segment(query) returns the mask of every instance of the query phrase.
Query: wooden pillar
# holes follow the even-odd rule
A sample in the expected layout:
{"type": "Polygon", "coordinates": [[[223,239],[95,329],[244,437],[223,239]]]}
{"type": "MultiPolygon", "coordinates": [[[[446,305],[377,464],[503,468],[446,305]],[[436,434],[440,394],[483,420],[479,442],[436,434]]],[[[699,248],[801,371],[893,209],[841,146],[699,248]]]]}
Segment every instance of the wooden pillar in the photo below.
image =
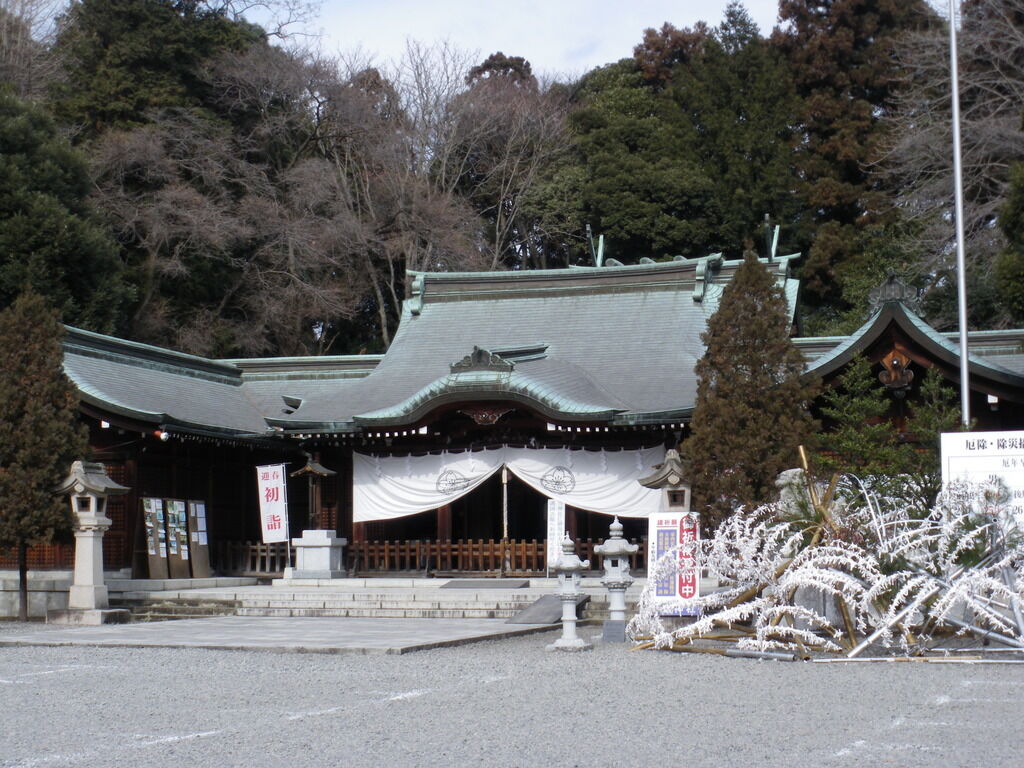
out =
{"type": "Polygon", "coordinates": [[[578,531],[577,518],[579,510],[573,507],[567,505],[565,519],[566,529],[571,539],[575,540],[578,536],[578,531]]]}
{"type": "Polygon", "coordinates": [[[444,505],[437,509],[437,530],[436,537],[438,541],[452,540],[452,532],[451,505],[444,505]]]}

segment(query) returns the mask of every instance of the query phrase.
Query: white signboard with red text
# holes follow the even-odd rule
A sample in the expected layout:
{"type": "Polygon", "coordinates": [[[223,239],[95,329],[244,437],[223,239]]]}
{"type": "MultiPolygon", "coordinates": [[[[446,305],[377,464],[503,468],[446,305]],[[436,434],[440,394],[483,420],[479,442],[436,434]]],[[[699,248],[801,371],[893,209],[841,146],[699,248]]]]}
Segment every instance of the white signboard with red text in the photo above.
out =
{"type": "Polygon", "coordinates": [[[653,596],[656,604],[665,604],[660,615],[694,615],[696,610],[681,610],[677,601],[699,597],[700,583],[695,551],[699,540],[698,516],[690,513],[663,513],[649,518],[649,541],[648,574],[652,573],[658,560],[671,551],[677,550],[678,568],[656,580],[654,584],[653,596]]]}
{"type": "Polygon", "coordinates": [[[257,466],[257,475],[263,543],[285,542],[288,540],[288,526],[286,473],[284,464],[257,466]]]}

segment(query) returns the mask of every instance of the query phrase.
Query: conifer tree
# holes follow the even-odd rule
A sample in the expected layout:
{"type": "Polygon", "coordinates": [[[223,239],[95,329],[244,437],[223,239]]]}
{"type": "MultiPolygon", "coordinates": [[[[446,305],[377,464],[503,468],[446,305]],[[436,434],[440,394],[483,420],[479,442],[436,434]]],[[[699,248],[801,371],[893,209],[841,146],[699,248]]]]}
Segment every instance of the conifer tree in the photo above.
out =
{"type": "Polygon", "coordinates": [[[26,292],[0,314],[0,397],[0,546],[17,549],[20,580],[20,620],[27,620],[27,547],[31,544],[51,542],[55,533],[70,528],[71,516],[66,500],[56,496],[53,489],[64,478],[72,461],[85,458],[87,440],[84,428],[77,419],[77,394],[62,370],[63,354],[61,344],[63,329],[56,312],[36,293],[26,292]]]}
{"type": "Polygon", "coordinates": [[[814,387],[802,379],[804,360],[789,338],[791,316],[782,291],[753,253],[749,251],[730,284],[724,289],[719,309],[710,319],[702,338],[707,350],[697,364],[698,388],[690,438],[682,445],[696,509],[700,512],[703,526],[710,531],[738,505],[753,506],[770,501],[776,493],[774,484],[779,471],[798,465],[798,446],[807,443],[815,431],[809,409],[814,387]]]}
{"type": "Polygon", "coordinates": [[[935,368],[928,369],[903,404],[902,410],[909,411],[900,431],[893,400],[873,374],[870,360],[857,356],[833,385],[823,394],[821,411],[827,422],[818,438],[822,452],[817,459],[817,468],[826,472],[852,473],[864,480],[877,492],[900,499],[912,509],[924,511],[932,507],[941,488],[940,434],[959,429],[959,403],[955,391],[935,368]]]}

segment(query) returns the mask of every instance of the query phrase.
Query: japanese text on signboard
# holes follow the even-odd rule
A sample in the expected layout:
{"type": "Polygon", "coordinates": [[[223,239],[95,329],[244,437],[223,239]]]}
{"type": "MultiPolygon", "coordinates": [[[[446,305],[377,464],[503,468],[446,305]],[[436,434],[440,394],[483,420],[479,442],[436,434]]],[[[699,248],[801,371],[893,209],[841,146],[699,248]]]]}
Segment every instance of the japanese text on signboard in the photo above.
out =
{"type": "Polygon", "coordinates": [[[287,494],[285,464],[256,467],[259,499],[263,543],[283,542],[288,540],[287,494]]]}

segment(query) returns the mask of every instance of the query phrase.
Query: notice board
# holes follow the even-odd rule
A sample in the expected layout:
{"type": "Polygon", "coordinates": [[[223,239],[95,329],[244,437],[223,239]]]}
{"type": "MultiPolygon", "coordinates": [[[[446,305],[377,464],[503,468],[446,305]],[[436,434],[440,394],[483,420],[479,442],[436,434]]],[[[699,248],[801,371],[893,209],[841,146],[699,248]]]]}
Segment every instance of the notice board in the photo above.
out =
{"type": "Polygon", "coordinates": [[[159,579],[168,577],[167,542],[163,504],[163,500],[158,498],[142,498],[142,505],[147,551],[147,558],[149,578],[159,579]]]}
{"type": "Polygon", "coordinates": [[[208,578],[211,574],[209,560],[209,548],[207,524],[207,514],[205,502],[201,500],[188,500],[188,526],[191,569],[193,578],[208,578]]]}
{"type": "Polygon", "coordinates": [[[164,499],[167,533],[167,559],[170,578],[191,578],[190,557],[186,512],[186,504],[185,500],[164,499]]]}

